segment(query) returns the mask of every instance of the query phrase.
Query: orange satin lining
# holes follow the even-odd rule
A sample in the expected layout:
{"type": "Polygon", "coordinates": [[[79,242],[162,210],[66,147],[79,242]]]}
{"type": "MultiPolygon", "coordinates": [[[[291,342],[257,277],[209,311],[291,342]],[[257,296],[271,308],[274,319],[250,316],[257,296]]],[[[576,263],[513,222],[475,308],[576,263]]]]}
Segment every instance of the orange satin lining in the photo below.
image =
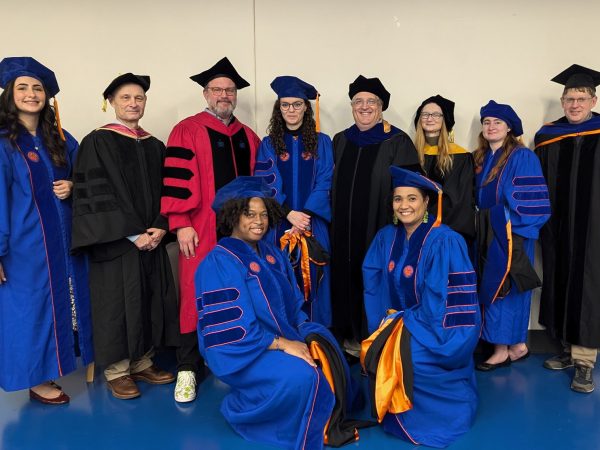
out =
{"type": "MultiPolygon", "coordinates": [[[[335,394],[335,390],[334,381],[330,365],[326,355],[321,348],[318,342],[314,341],[310,343],[309,350],[314,360],[321,362],[321,369],[326,379],[334,394],[335,394]]],[[[328,445],[328,438],[327,431],[329,428],[331,417],[330,417],[327,422],[324,428],[324,443],[328,445]]]]}
{"type": "MultiPolygon", "coordinates": [[[[298,245],[300,248],[300,264],[303,282],[304,296],[305,301],[309,300],[311,288],[310,264],[311,260],[309,256],[308,245],[305,238],[312,236],[311,232],[305,231],[299,234],[287,232],[280,238],[280,245],[282,250],[288,245],[288,253],[291,253],[298,245]]],[[[323,265],[313,260],[312,261],[313,263],[319,265],[323,265]]]]}
{"type": "Polygon", "coordinates": [[[557,142],[563,139],[573,137],[591,135],[596,134],[600,134],[600,130],[591,130],[589,131],[588,131],[563,135],[557,137],[540,143],[535,146],[535,149],[542,146],[557,142]]]}
{"type": "Polygon", "coordinates": [[[496,300],[499,293],[506,279],[509,274],[512,262],[512,248],[513,244],[512,237],[512,227],[510,219],[506,225],[507,238],[508,242],[508,257],[506,270],[501,282],[499,285],[497,290],[491,302],[492,304],[496,300]]]}
{"type": "MultiPolygon", "coordinates": [[[[412,404],[406,393],[403,381],[403,377],[402,360],[400,352],[400,344],[403,327],[404,326],[403,319],[400,319],[396,325],[392,333],[383,347],[379,361],[376,374],[375,397],[375,404],[378,422],[381,422],[387,413],[400,413],[408,410],[412,408],[412,404]]],[[[364,368],[364,359],[367,351],[372,343],[389,322],[389,320],[385,320],[381,327],[365,340],[361,344],[361,363],[364,368]]]]}

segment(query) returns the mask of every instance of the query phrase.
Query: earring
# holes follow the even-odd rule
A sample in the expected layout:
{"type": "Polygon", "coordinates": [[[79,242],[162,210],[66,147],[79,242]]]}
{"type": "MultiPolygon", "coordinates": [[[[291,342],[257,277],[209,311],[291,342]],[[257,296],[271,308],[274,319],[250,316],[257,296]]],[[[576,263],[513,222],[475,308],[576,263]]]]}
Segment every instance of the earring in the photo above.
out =
{"type": "Polygon", "coordinates": [[[398,225],[398,219],[396,215],[394,213],[392,221],[394,225],[398,225]]]}
{"type": "Polygon", "coordinates": [[[424,215],[423,218],[423,223],[428,223],[429,215],[428,211],[426,210],[424,215]]]}

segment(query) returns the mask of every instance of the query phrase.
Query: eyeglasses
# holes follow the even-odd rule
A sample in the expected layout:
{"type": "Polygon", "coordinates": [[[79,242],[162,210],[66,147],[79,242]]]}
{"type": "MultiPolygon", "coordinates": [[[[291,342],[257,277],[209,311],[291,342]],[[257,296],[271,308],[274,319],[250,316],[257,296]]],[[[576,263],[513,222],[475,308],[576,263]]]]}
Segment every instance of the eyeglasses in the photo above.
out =
{"type": "Polygon", "coordinates": [[[566,97],[562,97],[561,99],[563,103],[568,104],[566,105],[571,105],[575,104],[580,105],[584,104],[587,101],[592,99],[594,97],[584,97],[578,98],[566,97]]]}
{"type": "Polygon", "coordinates": [[[225,88],[217,87],[207,87],[206,89],[210,90],[213,95],[220,96],[224,93],[228,96],[232,96],[236,94],[238,88],[234,87],[225,88]]]}
{"type": "Polygon", "coordinates": [[[433,113],[423,112],[420,114],[420,118],[426,120],[430,118],[430,117],[434,119],[434,120],[438,120],[443,117],[443,114],[441,113],[435,112],[433,113]]]}
{"type": "Polygon", "coordinates": [[[302,101],[298,101],[291,103],[285,102],[281,102],[280,105],[281,110],[286,111],[288,111],[292,106],[293,110],[299,110],[304,106],[304,102],[302,101]]]}
{"type": "Polygon", "coordinates": [[[366,104],[368,106],[374,106],[378,104],[379,100],[374,98],[371,98],[367,99],[355,99],[351,101],[351,105],[354,107],[360,107],[366,104]]]}

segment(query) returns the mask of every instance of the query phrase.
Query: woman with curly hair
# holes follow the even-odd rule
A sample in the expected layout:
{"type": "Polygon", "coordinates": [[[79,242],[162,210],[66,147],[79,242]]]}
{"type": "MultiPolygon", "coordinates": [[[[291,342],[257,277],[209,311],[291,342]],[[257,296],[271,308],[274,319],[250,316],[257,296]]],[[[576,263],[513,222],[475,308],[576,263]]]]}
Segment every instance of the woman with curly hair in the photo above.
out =
{"type": "MultiPolygon", "coordinates": [[[[416,133],[415,144],[421,165],[429,178],[441,185],[443,189],[443,207],[444,213],[443,222],[462,235],[468,242],[472,242],[475,234],[474,175],[474,167],[472,154],[453,142],[454,112],[455,103],[439,95],[435,95],[423,101],[417,110],[414,121],[416,133]]],[[[433,214],[437,211],[437,199],[433,198],[429,205],[429,212],[433,214]]]]}
{"type": "MultiPolygon", "coordinates": [[[[268,136],[264,138],[260,147],[255,168],[255,175],[264,177],[276,192],[276,199],[282,204],[285,211],[285,220],[270,233],[267,238],[270,242],[278,242],[287,229],[293,235],[313,236],[326,252],[330,251],[328,225],[331,219],[330,193],[333,170],[332,142],[328,135],[318,132],[318,123],[314,119],[310,100],[317,99],[318,93],[314,87],[296,77],[290,76],[281,76],[274,79],[271,86],[277,95],[268,129],[268,136]]],[[[302,263],[297,263],[296,272],[300,286],[304,286],[305,296],[304,310],[311,320],[329,327],[331,323],[330,270],[328,264],[320,265],[311,260],[309,271],[302,276],[302,263]]]]}
{"type": "Polygon", "coordinates": [[[284,215],[279,203],[272,198],[272,190],[262,177],[240,176],[217,191],[212,207],[216,211],[218,232],[224,236],[200,264],[195,276],[196,296],[199,316],[198,331],[200,352],[214,375],[232,388],[223,401],[221,411],[234,430],[246,439],[292,449],[323,449],[324,439],[333,447],[355,440],[358,423],[345,421],[345,413],[354,407],[357,391],[351,378],[348,366],[333,336],[320,324],[310,321],[300,307],[304,301],[296,283],[290,262],[282,251],[262,238],[284,215]]]}
{"type": "Polygon", "coordinates": [[[491,371],[523,359],[530,355],[526,345],[532,289],[542,285],[533,268],[534,246],[540,229],[550,216],[550,207],[547,186],[541,170],[540,162],[534,153],[523,145],[520,137],[523,133],[521,121],[512,107],[491,100],[480,111],[482,130],[478,138],[479,144],[474,153],[476,169],[476,200],[478,208],[477,250],[479,274],[479,299],[484,311],[484,322],[482,339],[494,345],[494,353],[484,362],[477,365],[478,370],[491,371]]]}
{"type": "Polygon", "coordinates": [[[56,95],[59,89],[54,73],[31,57],[10,57],[0,61],[0,85],[4,90],[0,96],[0,386],[7,391],[29,388],[30,398],[47,404],[67,404],[70,399],[53,380],[77,369],[76,358],[80,354],[85,365],[93,360],[86,264],[83,257],[69,256],[71,233],[71,199],[72,183],[69,179],[78,145],[72,136],[61,129],[57,115],[49,103],[49,98],[56,95]]]}

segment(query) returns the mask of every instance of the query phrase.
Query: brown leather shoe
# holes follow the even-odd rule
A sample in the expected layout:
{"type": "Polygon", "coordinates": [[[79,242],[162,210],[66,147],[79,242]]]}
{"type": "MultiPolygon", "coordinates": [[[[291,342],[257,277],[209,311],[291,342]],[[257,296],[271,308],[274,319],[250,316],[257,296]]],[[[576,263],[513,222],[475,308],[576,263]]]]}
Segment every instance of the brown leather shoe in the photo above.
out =
{"type": "Polygon", "coordinates": [[[114,397],[121,399],[132,399],[140,396],[140,392],[138,388],[133,379],[130,376],[127,375],[108,381],[107,382],[107,386],[111,391],[114,397]]]}
{"type": "Polygon", "coordinates": [[[136,381],[142,381],[150,384],[154,384],[158,385],[163,384],[167,384],[171,383],[175,380],[175,376],[171,373],[163,370],[154,365],[153,365],[148,368],[136,373],[131,374],[131,378],[136,381]]]}
{"type": "Polygon", "coordinates": [[[50,398],[44,397],[38,394],[31,389],[29,389],[29,395],[31,400],[34,400],[44,404],[53,405],[60,405],[64,404],[69,403],[70,397],[61,390],[60,395],[54,398],[50,398]]]}

